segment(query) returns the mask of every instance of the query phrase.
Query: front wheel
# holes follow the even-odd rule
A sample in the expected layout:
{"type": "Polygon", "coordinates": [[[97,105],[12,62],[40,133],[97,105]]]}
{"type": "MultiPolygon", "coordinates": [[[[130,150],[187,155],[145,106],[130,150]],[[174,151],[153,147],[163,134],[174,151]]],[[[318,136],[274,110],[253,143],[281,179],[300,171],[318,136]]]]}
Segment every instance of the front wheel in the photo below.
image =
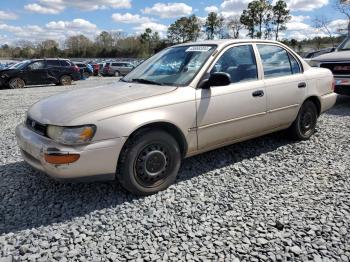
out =
{"type": "Polygon", "coordinates": [[[293,138],[300,140],[307,140],[314,134],[316,127],[318,115],[316,105],[311,101],[305,101],[300,110],[296,119],[290,128],[290,132],[293,138]]]}
{"type": "Polygon", "coordinates": [[[149,195],[165,189],[175,182],[181,162],[181,153],[177,141],[170,135],[163,131],[145,131],[130,139],[125,146],[120,156],[118,172],[118,178],[123,187],[130,192],[139,195],[149,195]]]}
{"type": "Polygon", "coordinates": [[[21,78],[15,77],[17,78],[12,78],[8,83],[9,87],[12,89],[21,89],[25,87],[25,82],[21,78]]]}

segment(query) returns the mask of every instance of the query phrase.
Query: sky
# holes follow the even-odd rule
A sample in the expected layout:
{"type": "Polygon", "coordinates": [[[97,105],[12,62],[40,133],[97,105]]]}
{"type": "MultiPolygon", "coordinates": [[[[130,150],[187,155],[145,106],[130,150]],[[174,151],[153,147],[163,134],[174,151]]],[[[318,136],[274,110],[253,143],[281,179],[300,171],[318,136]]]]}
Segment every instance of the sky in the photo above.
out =
{"type": "MultiPolygon", "coordinates": [[[[210,11],[215,11],[226,17],[240,14],[251,0],[168,0],[164,1],[156,0],[0,0],[0,44],[15,43],[20,40],[26,40],[38,42],[48,39],[53,39],[63,43],[66,37],[82,33],[92,39],[103,30],[110,31],[121,31],[128,35],[138,34],[148,27],[159,32],[161,36],[165,36],[168,26],[180,17],[194,14],[204,19],[210,11]]],[[[284,38],[294,38],[299,40],[316,36],[326,36],[321,30],[314,28],[314,17],[325,16],[329,19],[331,28],[335,33],[338,28],[346,28],[346,21],[344,16],[334,10],[332,0],[286,0],[288,6],[291,11],[292,19],[287,25],[288,30],[280,36],[284,38]]],[[[243,31],[242,37],[246,36],[243,31]]]]}

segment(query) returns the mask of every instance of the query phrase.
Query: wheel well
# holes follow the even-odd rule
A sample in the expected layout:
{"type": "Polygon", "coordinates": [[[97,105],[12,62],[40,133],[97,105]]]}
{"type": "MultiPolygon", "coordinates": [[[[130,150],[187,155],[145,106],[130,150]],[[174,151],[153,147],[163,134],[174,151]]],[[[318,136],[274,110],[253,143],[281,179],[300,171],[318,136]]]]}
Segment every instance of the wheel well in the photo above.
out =
{"type": "Polygon", "coordinates": [[[165,122],[158,122],[154,123],[151,123],[141,127],[134,131],[129,137],[129,139],[137,134],[138,134],[147,130],[153,129],[162,130],[166,132],[174,137],[178,143],[183,157],[186,155],[188,146],[184,135],[180,129],[176,126],[173,124],[165,122]]]}
{"type": "Polygon", "coordinates": [[[319,116],[321,112],[321,104],[319,98],[315,96],[312,96],[308,98],[304,101],[309,101],[313,102],[316,106],[318,115],[319,116]]]}

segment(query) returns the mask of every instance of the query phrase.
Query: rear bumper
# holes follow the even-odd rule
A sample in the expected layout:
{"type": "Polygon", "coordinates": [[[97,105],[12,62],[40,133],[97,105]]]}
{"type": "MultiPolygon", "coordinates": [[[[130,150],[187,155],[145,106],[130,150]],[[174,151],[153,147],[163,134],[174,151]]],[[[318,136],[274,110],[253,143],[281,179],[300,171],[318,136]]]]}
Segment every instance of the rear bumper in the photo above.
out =
{"type": "Polygon", "coordinates": [[[30,130],[22,124],[16,127],[16,138],[22,154],[23,159],[34,168],[47,174],[51,177],[61,180],[105,180],[104,178],[114,179],[119,155],[126,138],[108,139],[110,140],[99,141],[83,146],[67,146],[59,144],[48,138],[42,136],[30,130]],[[53,152],[61,154],[79,154],[80,158],[75,162],[70,164],[55,165],[46,162],[44,155],[53,152]]]}
{"type": "Polygon", "coordinates": [[[321,113],[326,111],[334,106],[336,102],[337,98],[338,95],[335,93],[331,93],[321,96],[321,113]]]}

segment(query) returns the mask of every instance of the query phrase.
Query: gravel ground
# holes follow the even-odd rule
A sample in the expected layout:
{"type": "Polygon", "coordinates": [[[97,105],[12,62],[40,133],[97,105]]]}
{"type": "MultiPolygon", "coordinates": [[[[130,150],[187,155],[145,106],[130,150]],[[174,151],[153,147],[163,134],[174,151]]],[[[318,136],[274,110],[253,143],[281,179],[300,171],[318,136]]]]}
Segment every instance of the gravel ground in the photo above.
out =
{"type": "Polygon", "coordinates": [[[14,127],[23,120],[26,109],[38,99],[72,88],[82,88],[104,82],[113,82],[112,78],[83,80],[73,87],[59,87],[31,88],[23,90],[0,90],[0,260],[10,257],[20,261],[116,261],[132,260],[139,261],[203,261],[350,261],[350,255],[350,114],[350,97],[340,97],[335,108],[320,117],[316,135],[308,142],[291,142],[281,133],[270,135],[187,159],[183,162],[177,183],[167,190],[148,197],[135,197],[124,192],[117,183],[64,184],[53,181],[32,169],[22,161],[15,142],[14,127]]]}

